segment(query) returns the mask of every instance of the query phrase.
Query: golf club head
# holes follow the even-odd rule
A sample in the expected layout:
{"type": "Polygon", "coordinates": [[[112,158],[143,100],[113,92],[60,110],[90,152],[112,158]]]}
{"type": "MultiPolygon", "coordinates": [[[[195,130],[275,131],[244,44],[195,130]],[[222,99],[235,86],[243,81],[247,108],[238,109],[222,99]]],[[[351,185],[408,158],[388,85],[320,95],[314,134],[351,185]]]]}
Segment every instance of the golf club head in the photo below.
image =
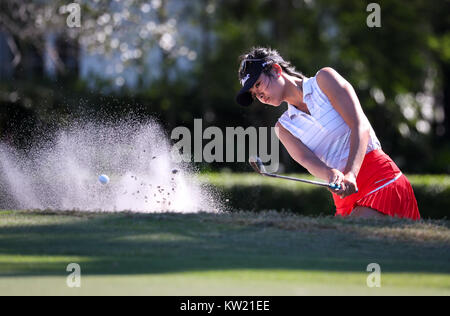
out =
{"type": "Polygon", "coordinates": [[[261,174],[265,174],[266,172],[265,168],[260,158],[256,156],[252,157],[250,157],[249,162],[251,166],[252,166],[255,171],[261,174]]]}

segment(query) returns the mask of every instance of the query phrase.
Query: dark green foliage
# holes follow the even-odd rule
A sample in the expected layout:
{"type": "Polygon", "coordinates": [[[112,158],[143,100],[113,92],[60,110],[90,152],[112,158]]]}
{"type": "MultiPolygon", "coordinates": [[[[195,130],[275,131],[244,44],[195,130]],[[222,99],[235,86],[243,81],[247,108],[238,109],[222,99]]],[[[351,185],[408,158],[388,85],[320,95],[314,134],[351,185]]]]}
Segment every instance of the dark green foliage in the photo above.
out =
{"type": "Polygon", "coordinates": [[[450,186],[443,188],[434,186],[418,185],[413,186],[416,197],[418,203],[419,209],[423,217],[428,218],[437,218],[441,219],[444,218],[448,219],[450,214],[449,215],[450,205],[450,186]]]}
{"type": "Polygon", "coordinates": [[[330,193],[326,190],[320,188],[300,190],[289,190],[271,185],[241,185],[237,184],[231,187],[222,188],[224,196],[229,197],[230,202],[228,206],[232,209],[237,210],[247,210],[258,211],[264,209],[272,209],[280,211],[284,210],[304,215],[330,215],[334,213],[333,208],[333,202],[330,193]]]}

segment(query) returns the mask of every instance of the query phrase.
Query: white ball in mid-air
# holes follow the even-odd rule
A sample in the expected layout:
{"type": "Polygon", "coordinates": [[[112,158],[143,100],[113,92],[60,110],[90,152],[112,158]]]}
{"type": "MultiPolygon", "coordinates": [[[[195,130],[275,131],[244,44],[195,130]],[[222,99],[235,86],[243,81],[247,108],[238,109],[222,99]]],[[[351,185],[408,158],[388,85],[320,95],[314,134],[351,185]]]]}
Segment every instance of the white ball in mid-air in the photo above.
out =
{"type": "Polygon", "coordinates": [[[108,184],[110,180],[108,176],[106,175],[100,175],[99,178],[100,183],[104,184],[108,184]]]}

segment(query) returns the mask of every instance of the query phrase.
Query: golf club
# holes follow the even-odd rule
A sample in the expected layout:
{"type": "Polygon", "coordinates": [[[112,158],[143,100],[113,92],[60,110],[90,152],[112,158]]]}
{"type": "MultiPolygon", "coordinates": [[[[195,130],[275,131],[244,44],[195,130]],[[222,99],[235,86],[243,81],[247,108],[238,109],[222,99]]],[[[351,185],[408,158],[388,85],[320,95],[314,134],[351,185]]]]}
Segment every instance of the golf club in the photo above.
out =
{"type": "Polygon", "coordinates": [[[249,162],[255,171],[264,176],[265,176],[284,179],[301,182],[311,184],[327,187],[333,189],[340,189],[340,185],[337,185],[332,183],[328,183],[310,180],[295,178],[293,177],[283,176],[271,173],[266,172],[266,170],[260,158],[258,157],[250,157],[249,162]]]}

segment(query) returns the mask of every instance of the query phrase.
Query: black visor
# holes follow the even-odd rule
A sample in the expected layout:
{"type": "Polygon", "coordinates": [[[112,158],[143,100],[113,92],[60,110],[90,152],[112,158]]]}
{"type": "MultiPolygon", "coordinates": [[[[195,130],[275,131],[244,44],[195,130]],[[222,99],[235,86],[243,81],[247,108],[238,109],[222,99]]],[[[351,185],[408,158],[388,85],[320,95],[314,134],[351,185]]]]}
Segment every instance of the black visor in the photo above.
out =
{"type": "Polygon", "coordinates": [[[242,77],[241,82],[242,88],[236,96],[236,100],[240,105],[244,106],[248,106],[252,104],[254,100],[251,93],[249,91],[257,81],[267,63],[264,59],[244,59],[241,64],[240,72],[242,77]]]}

